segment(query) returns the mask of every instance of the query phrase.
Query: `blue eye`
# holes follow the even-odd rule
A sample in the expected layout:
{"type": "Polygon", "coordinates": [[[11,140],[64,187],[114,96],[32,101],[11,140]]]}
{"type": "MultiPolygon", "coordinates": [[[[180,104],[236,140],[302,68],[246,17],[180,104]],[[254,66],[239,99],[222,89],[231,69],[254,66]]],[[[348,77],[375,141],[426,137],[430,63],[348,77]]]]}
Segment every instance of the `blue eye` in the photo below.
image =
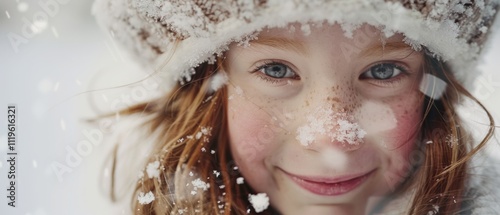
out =
{"type": "Polygon", "coordinates": [[[287,66],[283,64],[279,63],[271,63],[260,67],[258,70],[259,71],[268,76],[274,78],[278,79],[287,78],[292,78],[296,76],[296,74],[287,66]]]}
{"type": "Polygon", "coordinates": [[[378,64],[372,67],[362,75],[363,77],[368,78],[380,80],[384,80],[392,78],[398,76],[404,69],[394,64],[390,63],[381,63],[383,64],[378,64]]]}

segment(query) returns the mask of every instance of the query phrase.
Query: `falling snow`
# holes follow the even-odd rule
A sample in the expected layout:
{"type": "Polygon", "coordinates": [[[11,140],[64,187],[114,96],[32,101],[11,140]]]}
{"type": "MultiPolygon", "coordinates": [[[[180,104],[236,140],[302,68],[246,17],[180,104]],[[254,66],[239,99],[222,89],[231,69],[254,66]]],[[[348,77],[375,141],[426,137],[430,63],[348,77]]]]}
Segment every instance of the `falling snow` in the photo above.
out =
{"type": "Polygon", "coordinates": [[[18,11],[21,12],[26,12],[29,8],[29,4],[25,2],[20,2],[17,6],[18,11]]]}
{"type": "Polygon", "coordinates": [[[50,92],[53,88],[53,86],[52,81],[48,78],[44,78],[38,82],[38,91],[45,94],[46,93],[50,92]]]}
{"type": "Polygon", "coordinates": [[[53,91],[56,92],[59,88],[59,82],[57,82],[54,86],[53,91]]]}
{"type": "Polygon", "coordinates": [[[66,129],[66,124],[64,120],[65,119],[60,119],[60,125],[62,130],[65,131],[66,129]]]}
{"type": "Polygon", "coordinates": [[[44,31],[48,26],[48,22],[45,20],[35,20],[30,27],[30,29],[34,32],[32,33],[38,34],[44,31]]]}
{"type": "Polygon", "coordinates": [[[110,172],[109,169],[110,168],[105,168],[104,171],[104,177],[107,177],[105,178],[109,177],[110,172]]]}
{"type": "Polygon", "coordinates": [[[59,34],[56,28],[55,27],[51,27],[51,30],[53,34],[56,38],[59,38],[59,34]]]}

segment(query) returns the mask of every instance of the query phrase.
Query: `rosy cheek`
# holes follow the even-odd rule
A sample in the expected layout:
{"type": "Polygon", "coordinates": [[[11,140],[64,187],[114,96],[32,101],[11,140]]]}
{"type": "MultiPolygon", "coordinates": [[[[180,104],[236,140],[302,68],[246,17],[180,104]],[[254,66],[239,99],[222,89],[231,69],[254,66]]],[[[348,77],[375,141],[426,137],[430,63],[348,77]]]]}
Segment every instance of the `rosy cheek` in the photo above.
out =
{"type": "Polygon", "coordinates": [[[396,149],[401,147],[403,148],[407,148],[407,150],[411,150],[415,144],[415,140],[420,137],[420,126],[423,119],[423,106],[419,99],[414,101],[401,104],[403,103],[397,103],[392,105],[397,123],[396,127],[392,130],[387,135],[389,139],[392,144],[387,146],[389,148],[396,149]]]}
{"type": "Polygon", "coordinates": [[[413,167],[423,162],[424,157],[424,153],[417,148],[416,144],[420,137],[420,125],[422,118],[422,102],[418,99],[412,100],[410,99],[403,103],[396,102],[391,105],[394,113],[397,124],[395,128],[387,132],[385,136],[386,141],[385,152],[388,156],[389,161],[388,168],[384,176],[387,182],[393,189],[404,180],[413,171],[413,167]]]}
{"type": "Polygon", "coordinates": [[[241,99],[235,98],[237,99],[230,100],[228,104],[229,109],[228,114],[228,124],[230,141],[233,157],[241,168],[248,166],[259,164],[266,156],[270,150],[269,149],[276,136],[272,129],[269,114],[252,103],[243,98],[241,99]]]}

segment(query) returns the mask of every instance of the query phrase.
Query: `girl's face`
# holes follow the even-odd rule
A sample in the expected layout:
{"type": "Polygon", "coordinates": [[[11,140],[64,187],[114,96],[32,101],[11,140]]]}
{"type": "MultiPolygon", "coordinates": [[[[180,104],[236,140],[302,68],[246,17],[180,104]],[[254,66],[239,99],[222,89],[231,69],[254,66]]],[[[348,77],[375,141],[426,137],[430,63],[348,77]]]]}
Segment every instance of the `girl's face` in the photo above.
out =
{"type": "Polygon", "coordinates": [[[228,118],[231,152],[245,180],[256,192],[265,193],[269,196],[271,205],[284,214],[361,214],[379,197],[392,191],[400,185],[409,173],[416,140],[419,136],[419,127],[423,113],[423,97],[419,90],[419,85],[422,74],[423,55],[405,44],[401,35],[384,38],[379,30],[366,25],[353,32],[353,37],[349,39],[338,25],[326,25],[308,28],[298,25],[291,25],[287,28],[264,31],[248,46],[232,45],[227,54],[225,68],[229,78],[228,118]],[[300,29],[308,29],[307,35],[300,29]]]}

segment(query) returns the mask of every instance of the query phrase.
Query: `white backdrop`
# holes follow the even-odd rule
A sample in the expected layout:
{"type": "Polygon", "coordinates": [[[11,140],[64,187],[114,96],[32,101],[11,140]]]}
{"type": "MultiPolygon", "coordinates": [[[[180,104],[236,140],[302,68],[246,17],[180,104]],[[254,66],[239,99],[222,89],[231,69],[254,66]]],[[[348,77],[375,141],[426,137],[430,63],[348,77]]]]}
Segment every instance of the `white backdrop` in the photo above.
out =
{"type": "MultiPolygon", "coordinates": [[[[107,150],[110,146],[102,143],[111,136],[106,131],[106,126],[80,126],[81,118],[93,116],[107,110],[125,106],[130,102],[137,102],[155,93],[142,84],[112,89],[104,89],[131,83],[145,76],[120,50],[107,34],[99,29],[90,13],[91,1],[63,0],[2,0],[0,4],[0,162],[0,214],[44,215],[49,214],[116,214],[116,207],[110,206],[105,187],[109,181],[109,169],[101,165],[107,157],[107,150]],[[7,177],[10,166],[7,162],[7,133],[6,118],[8,104],[16,104],[18,109],[17,118],[17,171],[16,208],[7,206],[7,177]],[[42,9],[40,2],[61,2],[49,12],[42,9]],[[91,149],[81,149],[84,154],[77,152],[77,145],[83,141],[93,142],[91,149]],[[43,14],[48,18],[44,21],[43,14]]],[[[475,94],[492,112],[498,120],[500,104],[500,34],[495,34],[480,66],[484,73],[479,79],[475,94]]]]}

